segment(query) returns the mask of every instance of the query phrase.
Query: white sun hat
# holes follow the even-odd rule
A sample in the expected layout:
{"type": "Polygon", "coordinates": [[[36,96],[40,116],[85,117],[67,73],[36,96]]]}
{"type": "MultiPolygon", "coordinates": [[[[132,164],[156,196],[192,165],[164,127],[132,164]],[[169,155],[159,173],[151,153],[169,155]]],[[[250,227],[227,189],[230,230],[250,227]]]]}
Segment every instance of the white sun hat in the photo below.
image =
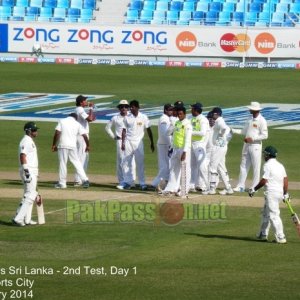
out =
{"type": "Polygon", "coordinates": [[[262,110],[262,107],[261,107],[259,102],[251,102],[250,106],[247,106],[247,107],[249,110],[258,111],[262,110]]]}

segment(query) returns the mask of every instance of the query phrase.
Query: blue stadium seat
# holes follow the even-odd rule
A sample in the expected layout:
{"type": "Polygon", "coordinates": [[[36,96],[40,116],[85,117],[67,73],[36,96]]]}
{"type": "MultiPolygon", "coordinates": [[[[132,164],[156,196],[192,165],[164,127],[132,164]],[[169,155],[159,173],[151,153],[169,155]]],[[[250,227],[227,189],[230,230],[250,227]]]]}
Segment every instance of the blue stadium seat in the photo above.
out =
{"type": "Polygon", "coordinates": [[[274,11],[278,12],[282,12],[287,13],[289,10],[289,4],[285,3],[277,3],[276,6],[276,10],[274,11]]]}
{"type": "Polygon", "coordinates": [[[220,12],[222,8],[222,3],[220,2],[212,2],[209,6],[209,11],[211,11],[220,12]]]}
{"type": "Polygon", "coordinates": [[[193,13],[192,20],[195,21],[200,21],[200,22],[204,21],[205,15],[203,11],[196,11],[193,13]]]}
{"type": "Polygon", "coordinates": [[[93,10],[88,8],[82,8],[80,12],[80,18],[78,18],[78,22],[85,23],[89,23],[92,19],[93,21],[93,10]]]}
{"type": "Polygon", "coordinates": [[[205,2],[198,2],[196,6],[196,11],[200,11],[207,12],[209,8],[209,3],[205,2]]]}
{"type": "Polygon", "coordinates": [[[283,12],[275,12],[272,14],[271,25],[272,26],[282,26],[284,21],[285,21],[285,13],[283,12]]]}
{"type": "Polygon", "coordinates": [[[83,8],[86,9],[92,9],[94,10],[96,6],[95,0],[83,0],[83,8]]]}
{"type": "Polygon", "coordinates": [[[231,25],[234,26],[242,26],[244,22],[244,13],[242,12],[233,12],[232,15],[232,20],[231,25]]]}
{"type": "Polygon", "coordinates": [[[16,0],[16,5],[14,6],[21,7],[28,7],[29,5],[29,1],[27,0],[16,0]]]}
{"type": "Polygon", "coordinates": [[[258,13],[262,11],[262,4],[258,2],[254,2],[250,4],[249,8],[249,12],[253,12],[258,13]]]}
{"type": "Polygon", "coordinates": [[[155,10],[156,2],[154,1],[145,0],[143,4],[143,10],[149,10],[153,11],[155,10]]]}
{"type": "Polygon", "coordinates": [[[14,5],[14,0],[2,0],[2,6],[4,7],[8,6],[6,7],[13,7],[14,5]]]}
{"type": "Polygon", "coordinates": [[[155,10],[153,13],[153,19],[151,20],[151,24],[163,24],[165,22],[166,16],[166,12],[161,10],[155,10]]]}
{"type": "Polygon", "coordinates": [[[42,7],[43,1],[44,0],[30,0],[30,6],[33,7],[40,7],[38,8],[42,7]]]}
{"type": "Polygon", "coordinates": [[[156,10],[159,11],[167,11],[169,7],[169,3],[164,1],[160,1],[162,0],[158,1],[157,0],[156,6],[156,10]]]}
{"type": "Polygon", "coordinates": [[[81,9],[83,6],[82,0],[71,0],[70,7],[72,8],[76,8],[81,9]]]}
{"type": "Polygon", "coordinates": [[[270,23],[271,17],[271,13],[269,12],[264,12],[264,11],[258,14],[258,19],[256,23],[255,22],[255,26],[260,27],[265,27],[269,25],[270,23]]]}
{"type": "Polygon", "coordinates": [[[172,11],[176,11],[178,12],[182,10],[182,2],[178,1],[171,1],[170,5],[170,9],[168,10],[172,11]]]}
{"type": "Polygon", "coordinates": [[[292,3],[290,6],[290,11],[291,13],[300,14],[300,2],[298,3],[292,3]]]}
{"type": "Polygon", "coordinates": [[[77,22],[80,17],[80,12],[81,10],[77,8],[68,8],[67,11],[67,16],[66,21],[71,22],[77,22]]]}
{"type": "Polygon", "coordinates": [[[60,8],[66,8],[66,9],[70,7],[70,1],[68,0],[57,0],[57,6],[55,7],[60,8]]]}
{"type": "Polygon", "coordinates": [[[26,9],[25,18],[24,16],[24,21],[35,21],[37,20],[40,13],[40,8],[38,7],[27,7],[26,9]]]}
{"type": "Polygon", "coordinates": [[[231,12],[227,11],[223,11],[219,13],[219,17],[216,23],[216,25],[221,26],[228,26],[231,22],[231,12]]]}
{"type": "Polygon", "coordinates": [[[58,22],[64,22],[66,17],[66,9],[64,8],[59,8],[55,7],[53,12],[53,16],[51,20],[51,21],[58,22]]]}
{"type": "Polygon", "coordinates": [[[209,25],[211,26],[215,25],[218,19],[218,12],[214,11],[209,11],[205,14],[205,18],[204,23],[205,25],[209,25]]]}
{"type": "Polygon", "coordinates": [[[136,10],[140,11],[142,9],[143,5],[143,1],[142,1],[137,0],[130,3],[129,9],[136,10]]]}
{"type": "Polygon", "coordinates": [[[127,8],[126,19],[126,23],[131,24],[136,23],[138,19],[139,15],[139,11],[138,10],[128,9],[127,8]]]}
{"type": "Polygon", "coordinates": [[[178,19],[178,15],[179,15],[178,11],[172,10],[174,11],[167,11],[166,20],[167,24],[173,24],[175,25],[177,23],[178,19]]]}
{"type": "Polygon", "coordinates": [[[273,13],[275,10],[276,5],[275,4],[270,2],[265,2],[267,3],[264,3],[262,8],[262,12],[266,12],[273,13]]]}
{"type": "Polygon", "coordinates": [[[245,15],[245,26],[255,26],[256,23],[258,19],[257,18],[257,14],[259,13],[255,12],[246,12],[245,15]]]}
{"type": "Polygon", "coordinates": [[[285,3],[289,4],[293,3],[293,0],[280,0],[280,3],[285,3]]]}
{"type": "Polygon", "coordinates": [[[43,7],[56,8],[56,4],[57,4],[56,0],[44,0],[44,2],[43,7]]]}
{"type": "Polygon", "coordinates": [[[224,4],[223,2],[223,7],[222,11],[225,12],[234,12],[235,10],[235,3],[231,2],[225,2],[224,4]]]}
{"type": "Polygon", "coordinates": [[[138,23],[143,24],[150,24],[152,19],[153,19],[153,11],[151,10],[143,10],[145,9],[141,10],[140,15],[138,22],[138,23]]]}
{"type": "Polygon", "coordinates": [[[176,24],[179,25],[188,25],[191,19],[192,15],[191,11],[180,11],[179,16],[179,18],[176,24]]]}
{"type": "Polygon", "coordinates": [[[53,15],[53,9],[49,7],[41,7],[40,10],[40,16],[38,17],[38,21],[42,21],[42,22],[46,21],[50,21],[50,17],[51,19],[53,15]]]}
{"type": "Polygon", "coordinates": [[[9,6],[0,6],[0,20],[4,21],[8,20],[11,15],[11,7],[9,6]]]}
{"type": "Polygon", "coordinates": [[[199,2],[202,3],[210,3],[214,1],[212,0],[199,0],[198,4],[199,2]]]}
{"type": "Polygon", "coordinates": [[[247,8],[246,4],[243,2],[238,2],[236,5],[235,13],[236,12],[246,12],[247,8]]]}
{"type": "Polygon", "coordinates": [[[25,14],[25,7],[14,6],[13,9],[11,20],[20,21],[24,20],[25,14]]]}
{"type": "Polygon", "coordinates": [[[184,11],[188,11],[193,12],[195,9],[195,3],[191,1],[189,2],[188,3],[187,1],[183,3],[183,6],[182,10],[184,11]]]}

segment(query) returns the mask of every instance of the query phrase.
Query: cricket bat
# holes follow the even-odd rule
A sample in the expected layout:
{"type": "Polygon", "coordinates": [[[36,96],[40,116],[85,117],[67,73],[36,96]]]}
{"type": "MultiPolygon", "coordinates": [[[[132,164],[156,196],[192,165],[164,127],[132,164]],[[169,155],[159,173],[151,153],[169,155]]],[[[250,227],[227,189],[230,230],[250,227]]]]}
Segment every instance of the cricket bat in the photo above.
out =
{"type": "Polygon", "coordinates": [[[298,216],[293,209],[291,205],[290,201],[285,201],[286,204],[290,211],[291,215],[292,222],[295,224],[296,228],[297,231],[299,236],[300,236],[300,221],[298,216]]]}
{"type": "Polygon", "coordinates": [[[184,160],[185,161],[181,161],[181,172],[180,189],[180,194],[181,198],[187,198],[188,196],[187,186],[187,182],[186,165],[186,161],[184,160]]]}
{"type": "Polygon", "coordinates": [[[36,205],[37,209],[38,223],[40,225],[45,224],[45,217],[44,212],[43,201],[41,195],[38,195],[36,198],[36,205]]]}

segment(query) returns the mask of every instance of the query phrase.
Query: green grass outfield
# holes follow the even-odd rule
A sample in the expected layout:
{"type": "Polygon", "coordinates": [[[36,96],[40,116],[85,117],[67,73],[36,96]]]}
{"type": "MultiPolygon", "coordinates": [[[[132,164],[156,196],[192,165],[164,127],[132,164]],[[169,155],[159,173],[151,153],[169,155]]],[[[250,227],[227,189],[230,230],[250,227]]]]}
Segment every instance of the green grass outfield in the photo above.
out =
{"type": "MultiPolygon", "coordinates": [[[[0,203],[0,293],[11,290],[30,290],[21,286],[17,288],[15,282],[17,278],[35,280],[32,299],[44,300],[51,299],[196,299],[296,299],[300,293],[298,274],[300,242],[286,208],[281,209],[288,245],[257,242],[254,238],[259,225],[260,207],[244,207],[242,198],[239,206],[226,206],[226,220],[217,221],[186,221],[174,226],[153,222],[119,223],[79,223],[67,224],[64,211],[67,202],[59,200],[47,200],[46,211],[58,211],[47,215],[47,223],[43,226],[21,228],[11,227],[9,222],[19,202],[15,197],[9,198],[2,192],[9,188],[19,189],[21,194],[22,187],[17,176],[16,181],[4,179],[0,181],[1,198],[0,203]],[[53,275],[8,275],[10,266],[24,270],[25,266],[29,268],[47,267],[62,271],[64,267],[81,268],[81,275],[63,275],[57,272],[53,275]],[[103,267],[108,271],[111,266],[131,268],[128,276],[93,276],[84,274],[84,266],[103,267]],[[13,287],[5,286],[5,280],[12,280],[13,287]]],[[[15,92],[36,92],[84,94],[108,94],[115,95],[112,99],[138,99],[143,104],[161,104],[181,99],[186,103],[201,102],[206,106],[219,105],[223,108],[248,104],[254,100],[266,103],[299,103],[300,87],[300,72],[296,70],[218,69],[169,68],[110,66],[21,64],[0,64],[0,93],[15,92]]],[[[108,138],[102,124],[91,124],[91,143],[92,147],[89,173],[94,174],[113,175],[115,168],[115,143],[108,138]]],[[[268,144],[276,146],[279,151],[279,160],[284,163],[291,181],[300,182],[299,131],[276,130],[270,127],[268,144]]],[[[17,172],[17,146],[23,134],[23,121],[0,121],[1,130],[0,141],[0,172],[17,172]]],[[[55,123],[39,122],[40,131],[36,142],[38,147],[41,172],[57,173],[57,155],[50,152],[55,123]]],[[[229,146],[227,164],[231,178],[237,179],[242,145],[241,138],[235,135],[229,146]]],[[[150,153],[146,137],[146,175],[149,180],[156,174],[156,153],[150,153]]],[[[100,194],[104,187],[92,185],[91,189],[100,194]]],[[[294,200],[295,210],[300,213],[299,200],[294,200]]],[[[51,189],[52,183],[42,182],[44,188],[51,189]]],[[[291,191],[295,198],[299,199],[300,191],[291,191]]]]}

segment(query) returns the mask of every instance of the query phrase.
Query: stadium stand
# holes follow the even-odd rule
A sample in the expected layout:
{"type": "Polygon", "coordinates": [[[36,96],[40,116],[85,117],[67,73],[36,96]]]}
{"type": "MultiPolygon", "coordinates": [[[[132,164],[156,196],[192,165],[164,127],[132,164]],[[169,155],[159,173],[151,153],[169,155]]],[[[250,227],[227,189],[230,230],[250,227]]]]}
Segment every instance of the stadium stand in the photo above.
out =
{"type": "Polygon", "coordinates": [[[117,20],[112,17],[113,13],[108,13],[109,9],[118,12],[119,23],[136,24],[153,24],[159,25],[163,24],[185,26],[189,25],[222,26],[242,26],[246,27],[251,26],[263,27],[270,26],[289,27],[300,26],[300,0],[127,0],[119,1],[113,0],[109,1],[89,0],[0,0],[0,20],[11,21],[36,21],[69,22],[80,22],[87,23],[92,21],[99,22],[100,10],[107,14],[107,19],[117,20]]]}

